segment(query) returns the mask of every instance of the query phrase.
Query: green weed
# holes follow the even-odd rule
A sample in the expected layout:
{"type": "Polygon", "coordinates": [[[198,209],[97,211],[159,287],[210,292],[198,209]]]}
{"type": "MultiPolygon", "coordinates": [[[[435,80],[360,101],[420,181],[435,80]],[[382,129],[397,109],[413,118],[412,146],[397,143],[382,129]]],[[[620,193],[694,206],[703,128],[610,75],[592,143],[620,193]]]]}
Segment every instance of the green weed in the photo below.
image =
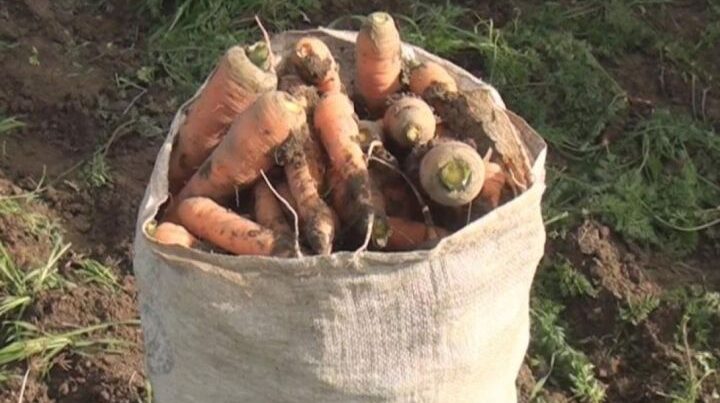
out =
{"type": "Polygon", "coordinates": [[[676,290],[668,295],[667,300],[670,305],[680,307],[682,314],[675,333],[675,348],[680,358],[670,363],[670,369],[674,376],[670,392],[660,394],[670,401],[678,403],[687,403],[700,401],[702,396],[706,396],[703,390],[705,384],[713,380],[716,388],[720,383],[718,372],[720,368],[720,345],[716,336],[720,330],[720,293],[714,292],[708,292],[694,288],[676,290]]]}
{"type": "Polygon", "coordinates": [[[85,283],[95,283],[109,290],[117,290],[119,287],[117,276],[113,273],[112,269],[93,259],[85,259],[80,261],[78,274],[85,283]]]}
{"type": "Polygon", "coordinates": [[[20,311],[29,304],[38,293],[44,290],[56,288],[62,285],[64,281],[59,275],[57,269],[58,262],[67,252],[70,246],[57,239],[54,244],[52,249],[45,262],[39,267],[27,270],[16,265],[12,257],[2,243],[0,243],[0,290],[2,290],[2,299],[0,303],[0,317],[20,311]]]}
{"type": "Polygon", "coordinates": [[[660,305],[660,298],[650,295],[648,295],[636,301],[627,301],[626,305],[620,307],[619,314],[620,319],[633,325],[637,325],[646,320],[649,315],[660,305]]]}
{"type": "Polygon", "coordinates": [[[92,326],[61,333],[50,333],[44,332],[30,323],[17,321],[9,323],[15,330],[5,345],[0,348],[0,366],[23,361],[33,358],[39,367],[41,373],[45,374],[52,366],[52,359],[65,350],[72,350],[78,352],[92,351],[94,349],[101,349],[105,351],[116,351],[129,345],[127,341],[109,338],[86,338],[89,334],[107,329],[113,326],[137,325],[137,321],[114,323],[109,323],[92,326]]]}
{"type": "Polygon", "coordinates": [[[92,156],[83,166],[80,173],[85,182],[91,187],[98,188],[108,186],[112,183],[112,178],[109,165],[105,155],[103,152],[95,152],[92,156]]]}
{"type": "Polygon", "coordinates": [[[0,117],[0,134],[2,134],[18,128],[24,127],[26,125],[20,121],[13,117],[5,118],[0,117]]]}
{"type": "Polygon", "coordinates": [[[564,308],[561,304],[547,298],[540,297],[533,300],[531,312],[533,320],[532,326],[531,351],[538,355],[538,361],[548,363],[553,362],[553,371],[549,376],[548,381],[562,387],[568,387],[579,401],[596,403],[605,401],[605,386],[595,377],[593,365],[584,353],[570,345],[565,334],[565,325],[561,323],[560,315],[564,308]]]}
{"type": "Polygon", "coordinates": [[[598,292],[587,277],[575,269],[567,259],[559,258],[559,261],[553,261],[542,264],[538,274],[535,291],[548,298],[555,298],[560,297],[564,298],[579,297],[596,297],[598,292]]]}

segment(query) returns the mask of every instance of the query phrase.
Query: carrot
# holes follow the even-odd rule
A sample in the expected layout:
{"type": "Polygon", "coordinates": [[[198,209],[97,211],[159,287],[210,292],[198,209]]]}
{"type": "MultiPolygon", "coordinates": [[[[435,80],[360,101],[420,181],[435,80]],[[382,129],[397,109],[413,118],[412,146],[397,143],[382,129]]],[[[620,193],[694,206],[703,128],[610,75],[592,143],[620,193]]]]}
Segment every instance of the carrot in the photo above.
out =
{"type": "Polygon", "coordinates": [[[368,169],[362,149],[355,141],[359,131],[352,103],[346,95],[338,92],[332,92],[324,95],[316,107],[314,115],[314,126],[318,131],[320,138],[329,157],[330,161],[329,181],[334,208],[343,222],[357,235],[364,235],[370,224],[370,217],[374,216],[377,226],[383,226],[384,212],[375,210],[372,199],[368,169]]]}
{"type": "Polygon", "coordinates": [[[489,152],[484,159],[485,171],[485,177],[482,189],[479,196],[481,198],[487,200],[491,207],[494,208],[498,206],[502,195],[502,191],[507,181],[506,175],[500,164],[490,161],[491,152],[489,152]]]}
{"type": "Polygon", "coordinates": [[[418,201],[405,184],[395,180],[389,182],[381,187],[381,188],[386,205],[386,210],[387,214],[396,216],[409,217],[417,214],[422,210],[418,202],[418,201]]]}
{"type": "Polygon", "coordinates": [[[387,250],[402,251],[418,249],[434,240],[438,240],[448,235],[448,231],[439,227],[430,227],[423,223],[392,216],[388,218],[388,223],[390,227],[390,235],[387,245],[387,250]]]}
{"type": "Polygon", "coordinates": [[[409,82],[410,91],[419,96],[423,96],[426,90],[433,85],[439,86],[442,91],[450,92],[454,93],[458,91],[456,82],[453,77],[449,74],[445,68],[434,62],[424,62],[413,68],[410,73],[409,82]]]}
{"type": "Polygon", "coordinates": [[[320,39],[313,37],[302,37],[295,45],[291,60],[301,78],[307,82],[316,86],[321,93],[336,91],[341,91],[342,87],[342,83],[339,74],[339,68],[326,44],[320,39]]]}
{"type": "Polygon", "coordinates": [[[174,205],[189,197],[204,196],[219,202],[228,196],[253,184],[263,170],[267,170],[275,164],[274,152],[277,147],[284,143],[291,133],[301,130],[305,123],[306,116],[302,108],[291,95],[280,91],[273,91],[261,95],[254,104],[237,118],[220,144],[181,191],[168,209],[167,220],[174,221],[174,205]]]}
{"type": "Polygon", "coordinates": [[[335,236],[335,229],[332,212],[318,192],[318,185],[313,176],[302,143],[307,142],[303,135],[299,133],[284,146],[283,154],[285,172],[290,191],[296,204],[298,213],[305,237],[313,251],[326,255],[331,254],[333,241],[335,236]]]}
{"type": "Polygon", "coordinates": [[[371,113],[376,113],[383,109],[388,96],[400,90],[400,74],[402,67],[400,35],[391,16],[382,12],[376,12],[369,15],[363,24],[356,40],[356,85],[359,93],[362,97],[371,113]]]}
{"type": "Polygon", "coordinates": [[[156,227],[153,235],[157,242],[168,245],[178,245],[190,248],[195,245],[197,241],[195,237],[186,230],[183,226],[168,222],[164,222],[156,227]]]}
{"type": "Polygon", "coordinates": [[[282,182],[275,186],[278,193],[282,198],[286,200],[292,209],[297,212],[297,205],[288,185],[286,182],[282,182]]]}
{"type": "Polygon", "coordinates": [[[285,217],[281,203],[273,193],[265,181],[259,180],[254,187],[254,212],[257,223],[274,231],[281,234],[292,234],[293,232],[285,217]]]}
{"type": "Polygon", "coordinates": [[[293,74],[288,74],[281,77],[279,81],[278,90],[285,91],[297,98],[301,105],[305,108],[306,114],[311,114],[314,109],[315,105],[319,99],[318,89],[315,87],[306,85],[302,79],[298,76],[293,74]]]}
{"type": "Polygon", "coordinates": [[[303,143],[303,150],[306,157],[306,161],[311,175],[319,192],[324,194],[326,188],[326,184],[325,180],[327,168],[327,156],[319,139],[315,131],[311,131],[303,143]]]}
{"type": "Polygon", "coordinates": [[[396,167],[399,167],[399,162],[393,154],[385,148],[384,141],[384,134],[382,124],[382,120],[375,121],[369,120],[360,120],[358,123],[358,135],[355,139],[364,153],[368,153],[370,151],[370,147],[373,147],[372,155],[382,159],[396,167]]]}
{"type": "Polygon", "coordinates": [[[181,222],[189,231],[227,251],[239,255],[248,255],[277,256],[288,257],[292,255],[294,250],[293,242],[284,234],[277,233],[237,214],[219,205],[211,199],[203,197],[192,197],[180,202],[178,209],[178,214],[181,222]]]}
{"type": "Polygon", "coordinates": [[[456,207],[470,203],[480,192],[484,179],[484,163],[473,147],[459,141],[447,141],[434,146],[422,159],[419,170],[420,183],[431,199],[442,205],[456,207]]]}
{"type": "MultiPolygon", "coordinates": [[[[317,185],[320,192],[324,190],[326,166],[326,156],[322,147],[314,131],[310,131],[308,136],[304,136],[303,149],[310,172],[317,185]]],[[[280,80],[279,88],[293,95],[305,109],[306,115],[311,116],[316,105],[319,100],[319,94],[316,87],[305,85],[298,75],[284,75],[280,80]]]]}
{"type": "Polygon", "coordinates": [[[169,191],[175,195],[220,142],[235,117],[249,107],[259,95],[275,88],[277,84],[277,78],[272,67],[262,67],[264,62],[262,55],[267,59],[267,47],[263,53],[264,44],[258,44],[248,52],[241,47],[235,46],[229,49],[221,59],[205,87],[189,108],[186,119],[180,128],[171,153],[169,168],[169,191]]]}
{"type": "Polygon", "coordinates": [[[410,148],[414,146],[424,144],[431,140],[435,134],[436,121],[431,108],[422,99],[412,96],[404,96],[395,100],[386,111],[383,120],[383,125],[386,133],[393,139],[395,143],[404,148],[410,148]]]}

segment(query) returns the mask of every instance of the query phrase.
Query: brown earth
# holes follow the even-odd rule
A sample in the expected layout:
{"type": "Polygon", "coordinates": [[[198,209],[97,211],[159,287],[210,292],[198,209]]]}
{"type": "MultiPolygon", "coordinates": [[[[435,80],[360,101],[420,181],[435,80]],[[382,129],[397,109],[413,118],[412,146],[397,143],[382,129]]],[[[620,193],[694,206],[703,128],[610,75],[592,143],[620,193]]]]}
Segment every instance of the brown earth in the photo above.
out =
{"type": "MultiPolygon", "coordinates": [[[[0,195],[15,195],[34,189],[41,177],[46,177],[40,202],[32,205],[33,212],[59,220],[74,251],[111,263],[121,281],[122,289],[111,291],[93,284],[48,292],[32,304],[22,318],[45,331],[63,331],[80,326],[137,319],[136,294],[131,265],[131,244],[136,211],[162,138],[153,133],[165,131],[177,104],[168,90],[158,86],[146,88],[123,84],[122,77],[134,77],[143,61],[147,29],[130,0],[91,2],[84,0],[25,0],[3,1],[0,10],[0,41],[16,44],[0,51],[0,109],[5,116],[18,116],[28,126],[3,137],[0,158],[0,195]],[[104,143],[113,185],[93,189],[83,184],[81,168],[104,143]]],[[[603,382],[608,385],[609,401],[638,402],[657,401],[669,377],[668,361],[678,360],[673,327],[680,313],[672,307],[662,305],[639,328],[631,329],[615,321],[621,301],[641,298],[681,284],[706,283],[720,290],[720,270],[707,262],[717,261],[717,248],[711,247],[688,261],[688,268],[672,268],[663,258],[638,251],[618,240],[606,227],[588,221],[568,239],[548,243],[548,254],[562,253],[601,287],[594,302],[569,304],[568,314],[576,324],[573,339],[583,340],[603,382]],[[638,341],[647,348],[642,351],[631,350],[623,339],[638,341]]],[[[53,369],[44,376],[30,370],[24,394],[25,402],[137,402],[145,393],[141,335],[138,325],[118,325],[96,334],[129,342],[120,355],[105,351],[90,355],[60,354],[53,369]]],[[[658,104],[680,104],[691,108],[693,95],[686,81],[644,54],[625,59],[611,70],[631,95],[658,104]]],[[[18,217],[0,215],[0,239],[19,265],[31,264],[36,257],[48,255],[49,243],[30,234],[18,217]]],[[[695,19],[702,18],[702,11],[688,1],[677,13],[675,23],[657,20],[666,29],[689,30],[695,19]]],[[[485,15],[504,21],[511,19],[513,2],[489,1],[471,5],[485,15]]],[[[15,367],[15,376],[0,391],[0,402],[17,402],[27,365],[15,367]]],[[[342,0],[331,7],[330,15],[369,12],[382,2],[360,6],[342,0]]],[[[526,365],[520,377],[521,394],[526,397],[541,374],[533,374],[526,365]]],[[[717,119],[720,108],[717,95],[707,96],[704,109],[709,118],[717,119]]],[[[548,385],[550,402],[573,401],[548,385]]],[[[72,278],[74,255],[64,261],[63,269],[72,278]]],[[[468,64],[467,69],[478,72],[479,67],[468,64]]]]}

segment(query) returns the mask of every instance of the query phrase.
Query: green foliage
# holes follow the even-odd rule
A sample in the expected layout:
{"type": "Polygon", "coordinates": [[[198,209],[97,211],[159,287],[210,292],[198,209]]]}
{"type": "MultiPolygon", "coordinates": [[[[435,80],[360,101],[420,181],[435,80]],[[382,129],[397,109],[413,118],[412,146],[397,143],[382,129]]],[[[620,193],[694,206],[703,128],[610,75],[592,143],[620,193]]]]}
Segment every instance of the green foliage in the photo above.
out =
{"type": "Polygon", "coordinates": [[[539,271],[536,283],[536,292],[548,298],[596,297],[598,292],[585,275],[576,270],[567,259],[560,258],[560,260],[542,264],[539,271]]]}
{"type": "Polygon", "coordinates": [[[112,183],[112,179],[109,165],[107,162],[106,156],[104,152],[95,152],[90,160],[85,163],[82,168],[80,173],[85,182],[92,187],[98,188],[108,186],[112,183]]]}
{"type": "Polygon", "coordinates": [[[112,269],[93,259],[85,259],[79,262],[79,275],[85,283],[94,283],[102,286],[109,290],[115,290],[119,288],[117,277],[113,272],[112,269]]]}
{"type": "Polygon", "coordinates": [[[714,292],[708,292],[696,289],[684,289],[676,294],[673,302],[682,306],[683,313],[678,325],[676,333],[676,348],[682,361],[669,364],[674,376],[674,383],[669,393],[664,394],[670,401],[678,403],[689,403],[700,401],[703,384],[712,377],[716,377],[716,382],[720,382],[720,377],[717,376],[720,365],[720,340],[716,337],[720,329],[720,293],[714,292]]]}
{"type": "Polygon", "coordinates": [[[628,322],[635,326],[645,321],[650,314],[659,306],[661,300],[657,296],[647,295],[635,301],[627,301],[627,305],[620,307],[619,317],[623,321],[628,322]]]}
{"type": "Polygon", "coordinates": [[[45,332],[30,323],[17,321],[9,323],[15,330],[5,345],[0,346],[0,366],[23,361],[32,358],[36,359],[35,363],[40,372],[44,374],[51,368],[53,358],[65,350],[71,349],[77,351],[92,349],[117,350],[129,344],[121,340],[105,338],[88,338],[87,335],[104,330],[112,326],[123,325],[137,325],[137,321],[102,324],[55,334],[45,332]]]}
{"type": "Polygon", "coordinates": [[[6,133],[18,128],[24,127],[26,125],[20,121],[13,117],[7,118],[0,117],[0,134],[6,133]]]}
{"type": "Polygon", "coordinates": [[[532,327],[531,348],[534,353],[538,355],[540,360],[548,363],[554,361],[553,371],[550,375],[548,381],[561,387],[568,387],[577,399],[584,402],[596,403],[605,401],[605,389],[601,382],[595,377],[593,365],[585,354],[571,345],[568,341],[565,332],[565,325],[561,322],[560,315],[564,307],[551,299],[540,297],[533,301],[531,312],[533,320],[532,327]]]}
{"type": "Polygon", "coordinates": [[[4,245],[0,242],[0,297],[0,318],[4,318],[9,313],[20,311],[30,303],[39,292],[61,286],[64,282],[57,272],[57,265],[60,259],[67,253],[70,245],[57,240],[45,262],[38,267],[29,269],[20,267],[15,264],[14,260],[4,245]]]}

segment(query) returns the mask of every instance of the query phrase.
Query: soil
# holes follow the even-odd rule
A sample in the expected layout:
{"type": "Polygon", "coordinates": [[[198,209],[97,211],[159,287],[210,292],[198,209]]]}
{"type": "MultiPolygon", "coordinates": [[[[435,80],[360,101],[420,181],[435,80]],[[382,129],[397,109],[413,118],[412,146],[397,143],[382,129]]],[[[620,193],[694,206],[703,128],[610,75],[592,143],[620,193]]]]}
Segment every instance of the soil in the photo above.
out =
{"type": "MultiPolygon", "coordinates": [[[[122,77],[132,77],[143,64],[148,28],[131,0],[104,2],[81,0],[24,0],[2,2],[0,9],[0,42],[14,45],[0,49],[0,106],[4,116],[18,116],[27,126],[1,138],[0,171],[0,195],[17,195],[34,189],[43,176],[45,188],[30,211],[59,221],[74,252],[111,263],[122,286],[115,291],[87,283],[46,293],[31,305],[21,318],[46,331],[58,332],[81,326],[138,319],[131,263],[131,245],[137,208],[163,136],[151,135],[155,129],[135,123],[143,115],[164,133],[178,104],[168,89],[155,84],[141,89],[123,84],[122,77]],[[82,167],[104,143],[113,185],[92,188],[83,184],[82,167]]],[[[574,328],[573,340],[582,340],[603,382],[608,385],[609,402],[636,402],[659,401],[658,391],[665,390],[670,376],[669,360],[678,360],[674,334],[680,313],[674,307],[661,305],[647,320],[633,330],[616,321],[621,301],[640,299],[683,284],[704,284],[720,290],[720,270],[708,262],[717,261],[719,247],[710,245],[686,261],[686,267],[670,267],[668,260],[622,243],[607,227],[588,221],[567,239],[548,242],[547,254],[563,254],[599,286],[599,295],[589,303],[569,302],[567,312],[574,328]]],[[[127,341],[121,355],[103,350],[90,355],[60,354],[53,369],[44,376],[33,370],[32,361],[24,392],[25,402],[139,402],[145,394],[141,330],[136,324],[113,326],[95,335],[127,341]]],[[[657,105],[683,105],[691,110],[695,94],[695,114],[704,111],[709,120],[720,121],[720,97],[711,91],[705,99],[704,108],[686,79],[646,54],[637,54],[611,68],[630,96],[657,105]]],[[[49,240],[32,235],[18,216],[0,215],[0,239],[19,265],[30,264],[50,250],[49,240]]],[[[678,7],[673,20],[658,18],[657,24],[681,35],[695,36],[693,21],[704,16],[700,1],[689,1],[678,7]]],[[[325,18],[312,24],[328,23],[337,15],[366,13],[377,8],[403,9],[405,1],[365,3],[339,1],[329,7],[325,18]]],[[[485,1],[468,3],[484,15],[501,22],[513,19],[513,2],[485,1]]],[[[27,365],[15,367],[15,376],[0,391],[0,402],[17,402],[27,365]]],[[[540,375],[525,365],[519,379],[521,402],[526,400],[540,375]]],[[[547,384],[549,402],[573,401],[547,384]]],[[[74,256],[69,257],[62,269],[72,278],[74,256]]],[[[483,71],[469,56],[464,67],[473,72],[483,71]]],[[[720,49],[708,56],[716,67],[720,64],[720,49]]],[[[709,84],[699,82],[695,88],[704,88],[709,84]]]]}
{"type": "MultiPolygon", "coordinates": [[[[0,105],[4,116],[18,116],[27,126],[2,138],[2,155],[0,159],[0,195],[17,195],[33,190],[40,178],[46,177],[39,201],[26,212],[58,221],[75,254],[81,253],[112,264],[122,287],[118,290],[109,290],[92,284],[51,291],[43,295],[26,310],[22,319],[47,332],[57,333],[101,323],[135,321],[93,333],[92,338],[118,339],[125,343],[119,354],[103,350],[90,354],[62,354],[54,359],[55,364],[45,377],[35,371],[32,361],[24,391],[24,402],[140,402],[145,394],[141,330],[137,323],[136,292],[131,264],[131,244],[136,211],[162,137],[149,137],[134,125],[129,130],[117,131],[107,151],[107,162],[111,168],[112,186],[94,188],[84,185],[80,170],[102,144],[106,144],[118,127],[138,116],[132,108],[123,113],[141,89],[120,87],[117,77],[134,77],[136,70],[142,66],[144,30],[131,1],[108,2],[25,0],[4,3],[0,10],[0,40],[15,44],[0,53],[3,78],[0,82],[0,105]]],[[[49,240],[39,238],[28,232],[21,216],[3,214],[0,218],[0,238],[18,265],[25,266],[50,252],[49,240]]],[[[167,126],[175,106],[167,102],[168,96],[149,89],[141,96],[143,114],[150,115],[161,126],[167,126]]],[[[0,392],[0,402],[17,402],[27,367],[23,364],[0,392]]],[[[73,278],[71,262],[79,256],[71,256],[63,269],[73,278]]]]}

